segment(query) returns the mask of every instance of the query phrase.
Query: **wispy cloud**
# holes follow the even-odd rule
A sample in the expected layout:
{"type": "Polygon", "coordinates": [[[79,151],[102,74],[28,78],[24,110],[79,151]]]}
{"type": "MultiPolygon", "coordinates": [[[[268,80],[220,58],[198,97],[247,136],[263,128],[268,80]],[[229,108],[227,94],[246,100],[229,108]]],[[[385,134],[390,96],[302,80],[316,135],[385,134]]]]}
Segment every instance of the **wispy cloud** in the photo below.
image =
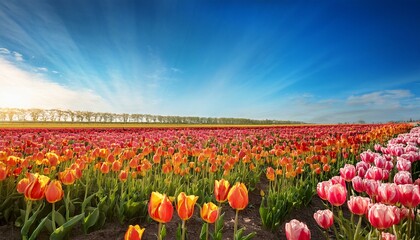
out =
{"type": "Polygon", "coordinates": [[[23,55],[22,54],[15,51],[14,50],[13,54],[15,58],[15,60],[20,62],[23,61],[23,55]]]}
{"type": "Polygon", "coordinates": [[[401,100],[410,98],[414,96],[409,90],[387,90],[383,91],[378,91],[364,94],[360,95],[352,95],[348,97],[346,103],[352,106],[367,106],[371,107],[374,106],[378,106],[397,107],[401,105],[401,100]]]}
{"type": "Polygon", "coordinates": [[[44,72],[48,72],[48,68],[42,67],[38,67],[37,70],[44,72]]]}
{"type": "Polygon", "coordinates": [[[10,54],[10,51],[8,49],[4,48],[0,48],[0,54],[5,54],[6,55],[10,54]]]}
{"type": "Polygon", "coordinates": [[[56,83],[49,80],[42,75],[23,70],[7,60],[0,57],[0,85],[2,86],[0,89],[0,107],[33,108],[49,108],[68,109],[79,110],[102,111],[112,111],[106,101],[92,90],[86,89],[73,89],[56,83]]]}

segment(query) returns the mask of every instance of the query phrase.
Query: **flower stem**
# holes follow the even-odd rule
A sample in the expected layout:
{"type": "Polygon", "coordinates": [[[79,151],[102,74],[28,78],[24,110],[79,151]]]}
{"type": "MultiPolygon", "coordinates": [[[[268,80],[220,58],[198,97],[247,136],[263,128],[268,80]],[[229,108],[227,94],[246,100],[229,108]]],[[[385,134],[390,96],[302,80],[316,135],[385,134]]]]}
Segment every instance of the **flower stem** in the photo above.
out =
{"type": "Polygon", "coordinates": [[[68,186],[68,188],[67,195],[65,200],[66,216],[66,220],[67,222],[70,218],[69,206],[70,198],[70,186],[68,186]]]}
{"type": "Polygon", "coordinates": [[[187,221],[183,220],[182,221],[182,225],[181,230],[182,234],[181,239],[184,240],[185,240],[185,235],[186,231],[185,222],[187,221]]]}
{"type": "Polygon", "coordinates": [[[233,239],[235,239],[236,234],[238,225],[238,216],[239,210],[236,210],[236,212],[234,224],[234,235],[233,239]]]}
{"type": "Polygon", "coordinates": [[[32,208],[32,202],[31,200],[27,200],[27,203],[25,215],[25,219],[24,224],[28,221],[30,212],[31,212],[32,208]]]}
{"type": "Polygon", "coordinates": [[[158,235],[158,240],[162,240],[161,236],[162,224],[163,223],[159,222],[158,227],[158,233],[157,237],[158,235]]]}
{"type": "Polygon", "coordinates": [[[358,224],[357,225],[354,236],[354,240],[355,240],[359,237],[359,233],[362,221],[362,216],[359,216],[358,224]]]}
{"type": "Polygon", "coordinates": [[[206,223],[206,240],[208,240],[209,231],[208,228],[209,225],[206,221],[205,225],[206,223]]]}
{"type": "Polygon", "coordinates": [[[54,232],[56,229],[55,214],[55,203],[52,203],[52,228],[54,232]]]}

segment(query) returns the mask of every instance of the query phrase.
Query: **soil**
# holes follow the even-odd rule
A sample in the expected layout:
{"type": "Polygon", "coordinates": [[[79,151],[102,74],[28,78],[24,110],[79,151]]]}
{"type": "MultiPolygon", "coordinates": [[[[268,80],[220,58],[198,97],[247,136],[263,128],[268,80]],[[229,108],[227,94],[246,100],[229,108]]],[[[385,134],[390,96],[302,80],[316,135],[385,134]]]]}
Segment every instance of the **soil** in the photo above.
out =
{"type": "MultiPolygon", "coordinates": [[[[308,206],[303,208],[293,210],[288,216],[285,222],[275,232],[271,232],[263,228],[259,213],[259,207],[261,203],[260,188],[257,187],[254,191],[249,193],[249,204],[246,209],[239,212],[239,228],[245,227],[244,235],[252,232],[256,232],[254,239],[263,239],[267,240],[276,239],[286,239],[284,228],[286,223],[292,219],[296,219],[300,221],[305,222],[311,231],[312,239],[324,239],[321,231],[313,218],[314,212],[320,209],[325,209],[324,204],[318,196],[314,196],[312,200],[308,206]]],[[[156,239],[157,228],[158,224],[154,222],[143,223],[139,222],[129,222],[123,225],[116,221],[114,222],[107,222],[101,230],[94,231],[88,234],[84,234],[80,228],[76,228],[71,234],[69,239],[80,240],[84,240],[123,239],[126,230],[129,224],[139,224],[142,228],[146,228],[142,239],[148,240],[152,240],[156,239]]],[[[198,239],[203,222],[200,218],[199,213],[199,209],[196,207],[193,217],[187,221],[187,238],[193,240],[198,239]]],[[[221,211],[225,212],[225,221],[223,235],[223,239],[228,240],[233,240],[233,234],[235,211],[226,204],[221,211]]],[[[20,229],[11,224],[0,226],[0,240],[13,240],[21,239],[20,233],[20,229]]],[[[175,239],[175,233],[179,223],[181,222],[174,210],[174,216],[171,222],[166,224],[167,234],[166,240],[175,239]]],[[[40,239],[48,239],[47,234],[38,238],[40,239]]],[[[213,231],[214,225],[212,224],[208,227],[213,231]]]]}

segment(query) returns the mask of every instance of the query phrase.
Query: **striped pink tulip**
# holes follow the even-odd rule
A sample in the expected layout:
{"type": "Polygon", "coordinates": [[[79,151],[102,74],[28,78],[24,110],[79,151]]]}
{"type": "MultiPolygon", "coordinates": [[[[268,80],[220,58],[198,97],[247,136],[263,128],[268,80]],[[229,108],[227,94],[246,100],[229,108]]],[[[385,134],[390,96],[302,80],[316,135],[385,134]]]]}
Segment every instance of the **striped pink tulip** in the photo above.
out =
{"type": "Polygon", "coordinates": [[[309,229],[306,224],[299,221],[295,219],[294,219],[289,222],[285,224],[285,228],[286,236],[287,240],[307,240],[311,239],[311,234],[309,229]]]}

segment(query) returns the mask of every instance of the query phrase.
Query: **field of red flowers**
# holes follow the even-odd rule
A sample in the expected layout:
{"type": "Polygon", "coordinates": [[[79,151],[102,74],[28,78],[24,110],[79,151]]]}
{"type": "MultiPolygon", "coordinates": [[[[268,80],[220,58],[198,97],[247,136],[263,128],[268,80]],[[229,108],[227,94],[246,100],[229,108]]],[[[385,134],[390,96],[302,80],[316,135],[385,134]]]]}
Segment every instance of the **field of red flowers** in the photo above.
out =
{"type": "Polygon", "coordinates": [[[420,235],[417,208],[420,201],[418,170],[420,130],[408,124],[341,125],[258,127],[154,128],[108,129],[92,128],[70,129],[0,129],[0,229],[8,235],[7,239],[119,239],[157,239],[248,239],[262,237],[268,239],[306,239],[311,233],[314,239],[330,236],[337,239],[361,239],[396,236],[400,239],[414,239],[420,235]],[[316,210],[327,207],[324,211],[314,214],[316,210]]]}

